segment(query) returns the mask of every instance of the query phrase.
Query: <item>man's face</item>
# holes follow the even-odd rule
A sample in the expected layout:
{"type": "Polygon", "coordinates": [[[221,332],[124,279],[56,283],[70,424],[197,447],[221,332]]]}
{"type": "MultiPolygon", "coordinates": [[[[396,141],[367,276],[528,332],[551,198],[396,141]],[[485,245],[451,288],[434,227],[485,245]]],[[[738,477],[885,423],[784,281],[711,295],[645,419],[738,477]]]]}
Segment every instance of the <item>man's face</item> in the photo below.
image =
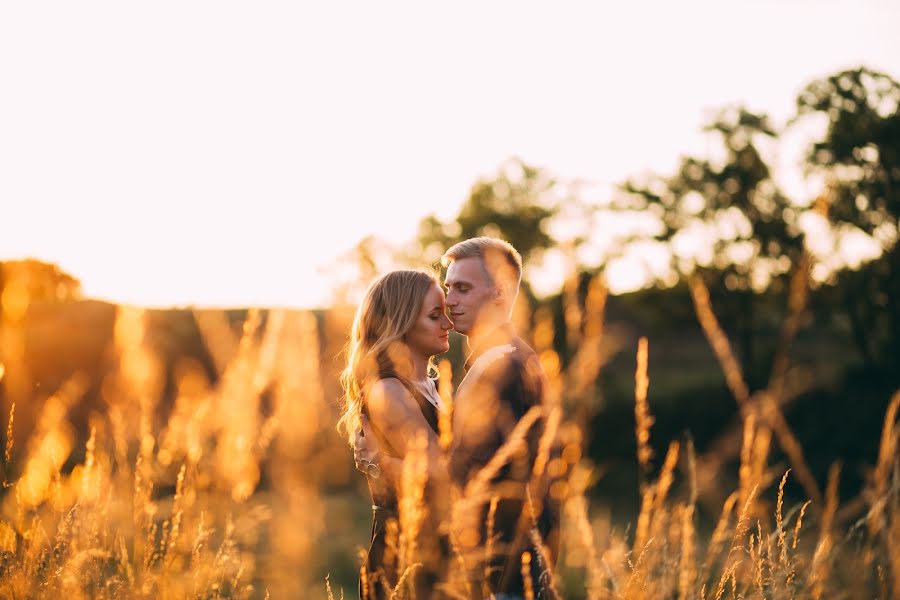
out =
{"type": "Polygon", "coordinates": [[[469,335],[476,323],[483,309],[488,306],[494,296],[494,287],[486,274],[480,257],[468,257],[454,260],[449,264],[445,279],[445,285],[447,289],[446,303],[455,329],[463,335],[469,335]]]}

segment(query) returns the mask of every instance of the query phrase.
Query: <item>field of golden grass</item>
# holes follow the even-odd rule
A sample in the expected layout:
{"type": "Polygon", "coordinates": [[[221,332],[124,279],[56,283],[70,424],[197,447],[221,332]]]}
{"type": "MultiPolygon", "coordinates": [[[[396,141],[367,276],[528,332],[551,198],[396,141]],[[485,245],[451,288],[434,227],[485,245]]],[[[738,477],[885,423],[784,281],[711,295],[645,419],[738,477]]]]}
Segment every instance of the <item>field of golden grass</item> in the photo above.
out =
{"type": "MultiPolygon", "coordinates": [[[[180,360],[167,371],[148,339],[148,311],[125,306],[115,309],[112,346],[103,352],[108,368],[98,383],[76,369],[43,397],[37,410],[29,379],[41,365],[29,364],[23,327],[25,310],[7,301],[4,305],[0,370],[7,405],[0,526],[0,598],[309,598],[354,597],[362,547],[367,544],[371,517],[361,475],[354,471],[351,452],[336,434],[336,369],[329,369],[349,327],[348,313],[335,310],[323,320],[306,311],[250,311],[238,335],[222,315],[210,312],[195,317],[218,375],[212,378],[197,361],[180,360]],[[72,410],[92,388],[102,401],[86,414],[87,441],[80,444],[72,410]],[[15,433],[25,412],[31,412],[28,438],[15,433]],[[175,400],[161,408],[167,394],[175,400]]],[[[635,351],[636,470],[641,474],[637,521],[622,529],[621,520],[585,495],[600,475],[582,451],[596,378],[605,361],[603,317],[607,291],[597,279],[583,301],[567,299],[565,319],[573,355],[566,370],[552,348],[553,322],[546,312],[517,313],[517,324],[532,342],[549,377],[551,402],[561,417],[557,429],[564,448],[560,458],[542,464],[559,480],[553,492],[563,503],[562,551],[552,584],[563,598],[896,598],[900,592],[900,515],[897,417],[900,393],[890,399],[878,452],[863,494],[843,504],[838,497],[839,465],[833,467],[822,491],[781,411],[790,344],[804,300],[798,290],[782,330],[784,351],[777,357],[769,387],[751,395],[699,279],[691,284],[698,316],[738,404],[743,423],[737,490],[717,489],[717,456],[698,456],[689,440],[672,441],[665,456],[654,457],[650,444],[653,423],[646,338],[635,351]],[[784,489],[793,478],[809,500],[786,506],[784,489]],[[701,526],[699,511],[716,511],[713,527],[701,526]],[[787,467],[770,460],[775,444],[789,460],[787,467]]],[[[401,570],[415,568],[417,549],[424,544],[423,465],[415,452],[404,468],[404,494],[395,540],[401,570]]],[[[465,598],[463,582],[448,590],[465,598]]],[[[395,597],[410,597],[402,581],[395,597]]],[[[449,374],[443,378],[442,393],[449,394],[449,374]]]]}

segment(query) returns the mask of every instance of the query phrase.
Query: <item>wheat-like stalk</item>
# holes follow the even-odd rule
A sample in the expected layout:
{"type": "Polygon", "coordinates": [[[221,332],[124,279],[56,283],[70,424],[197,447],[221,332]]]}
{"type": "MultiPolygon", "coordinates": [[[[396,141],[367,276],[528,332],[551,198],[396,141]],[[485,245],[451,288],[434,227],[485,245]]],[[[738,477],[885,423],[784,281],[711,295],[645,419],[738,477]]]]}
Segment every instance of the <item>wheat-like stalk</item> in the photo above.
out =
{"type": "Polygon", "coordinates": [[[604,361],[604,355],[602,345],[604,341],[604,316],[608,290],[602,277],[598,275],[593,277],[589,283],[585,300],[583,333],[581,342],[576,349],[567,370],[567,395],[579,402],[574,408],[574,420],[580,426],[585,426],[588,414],[589,404],[593,399],[593,394],[599,373],[604,361]]]}
{"type": "MultiPolygon", "coordinates": [[[[741,563],[741,561],[737,561],[726,568],[719,580],[715,597],[715,600],[720,600],[722,597],[725,589],[725,585],[730,581],[735,582],[735,574],[738,567],[741,563]]],[[[737,597],[734,593],[733,597],[737,597]]]]}
{"type": "Polygon", "coordinates": [[[487,525],[484,556],[483,561],[484,566],[483,573],[483,593],[490,594],[489,590],[487,590],[487,583],[493,575],[492,568],[492,561],[494,557],[495,527],[496,510],[500,499],[498,495],[491,498],[487,518],[487,525]]]}
{"type": "MultiPolygon", "coordinates": [[[[160,312],[123,306],[115,315],[113,338],[100,382],[74,372],[35,413],[21,383],[32,378],[23,357],[3,354],[3,383],[11,389],[3,470],[8,490],[0,503],[0,598],[165,598],[336,597],[337,572],[322,567],[336,551],[322,542],[340,539],[341,501],[357,498],[346,456],[332,450],[330,399],[337,394],[328,360],[338,352],[320,328],[337,327],[342,337],[349,326],[334,316],[302,311],[250,311],[246,319],[230,311],[194,311],[187,323],[160,334],[160,312]],[[180,345],[184,327],[200,327],[208,358],[166,357],[158,349],[180,345]],[[76,418],[83,397],[100,390],[82,429],[76,418]]],[[[637,455],[634,460],[642,475],[641,508],[633,534],[616,532],[614,517],[584,494],[606,468],[581,457],[598,397],[595,384],[604,353],[600,347],[606,291],[600,276],[592,278],[582,307],[572,279],[567,285],[567,340],[581,340],[573,355],[559,356],[553,349],[553,312],[538,309],[536,339],[552,402],[527,417],[462,498],[484,509],[489,536],[465,556],[451,530],[451,572],[439,591],[452,598],[469,598],[490,566],[480,560],[508,550],[495,540],[499,509],[491,481],[523,447],[534,426],[544,424],[527,491],[530,546],[521,564],[526,597],[539,596],[539,589],[592,598],[723,598],[890,597],[900,586],[900,529],[897,464],[899,392],[890,398],[877,457],[860,502],[869,502],[869,512],[841,538],[842,516],[855,514],[846,505],[838,512],[838,466],[832,467],[824,493],[818,493],[798,439],[788,427],[781,406],[788,352],[780,346],[768,387],[741,405],[744,429],[738,488],[726,501],[711,536],[702,535],[705,515],[696,508],[696,500],[710,501],[707,489],[695,481],[708,475],[697,464],[691,440],[671,442],[653,483],[646,339],[639,346],[635,382],[637,455]],[[565,504],[563,562],[554,566],[534,524],[548,494],[565,504]],[[808,496],[792,524],[787,479],[790,472],[808,496]],[[790,469],[769,466],[773,439],[788,457],[790,469]],[[816,518],[819,538],[799,539],[809,509],[816,518]],[[685,456],[685,489],[679,487],[678,456],[685,456]],[[777,491],[767,489],[782,474],[777,491]],[[569,569],[584,569],[583,581],[569,569]]],[[[428,524],[422,465],[411,461],[401,500],[408,502],[401,516],[388,522],[386,562],[398,580],[360,568],[360,589],[365,597],[381,584],[396,597],[410,597],[433,532],[428,524]]],[[[449,362],[441,361],[439,389],[446,406],[452,407],[449,362]]],[[[791,315],[801,314],[801,277],[792,279],[791,315]]],[[[452,434],[445,414],[440,445],[448,449],[452,434]]],[[[797,318],[782,327],[782,338],[796,335],[797,318]]],[[[728,363],[727,352],[715,355],[722,365],[728,363]]],[[[733,456],[723,451],[719,467],[733,456]]],[[[728,387],[740,390],[732,375],[728,387]]],[[[702,306],[702,288],[694,299],[702,306]]]]}
{"type": "Polygon", "coordinates": [[[719,553],[724,542],[727,537],[731,514],[739,497],[737,492],[733,492],[726,500],[723,506],[721,515],[712,533],[707,549],[706,557],[701,570],[703,574],[702,580],[706,579],[711,568],[719,553]]]}
{"type": "Polygon", "coordinates": [[[534,600],[534,593],[531,572],[531,562],[532,558],[530,552],[526,551],[521,554],[521,573],[523,581],[524,593],[525,600],[534,600]]]}
{"type": "MultiPolygon", "coordinates": [[[[11,457],[14,441],[14,428],[15,406],[15,402],[12,402],[10,408],[6,432],[6,439],[4,451],[4,479],[2,485],[3,489],[10,487],[10,483],[8,479],[9,475],[9,468],[11,461],[11,457]]],[[[2,379],[2,373],[0,373],[0,379],[2,379]]]]}
{"type": "Polygon", "coordinates": [[[732,542],[726,557],[726,564],[731,558],[732,554],[742,547],[742,541],[748,527],[750,510],[758,488],[755,484],[750,491],[739,514],[735,527],[735,530],[732,538],[732,542]]]}
{"type": "Polygon", "coordinates": [[[390,598],[392,600],[399,600],[405,597],[406,591],[406,583],[416,570],[422,566],[422,563],[412,563],[405,567],[396,585],[392,590],[390,598]]]}
{"type": "Polygon", "coordinates": [[[419,537],[426,518],[427,509],[424,497],[428,474],[427,438],[424,432],[420,432],[411,442],[404,457],[399,502],[399,534],[398,563],[399,569],[407,575],[409,567],[416,563],[420,549],[419,537]]]}
{"type": "Polygon", "coordinates": [[[694,506],[684,506],[681,512],[681,544],[679,561],[680,565],[678,584],[678,600],[687,600],[694,597],[695,593],[696,572],[695,553],[694,506]]]}
{"type": "Polygon", "coordinates": [[[649,385],[649,379],[647,374],[648,360],[648,343],[646,338],[642,337],[639,341],[637,353],[637,365],[635,375],[635,415],[638,463],[644,477],[649,472],[653,451],[649,444],[650,432],[654,419],[650,413],[647,398],[647,393],[649,385]]]}
{"type": "Polygon", "coordinates": [[[888,405],[882,429],[879,447],[878,457],[872,478],[872,487],[870,495],[873,499],[871,508],[868,514],[867,520],[869,531],[874,535],[886,527],[883,517],[885,504],[882,499],[886,497],[889,487],[889,479],[896,460],[898,445],[897,415],[900,410],[900,389],[892,397],[888,405]]]}
{"type": "Polygon", "coordinates": [[[833,524],[838,505],[838,487],[840,471],[840,464],[834,463],[829,470],[824,509],[822,515],[820,525],[820,537],[812,558],[808,579],[812,595],[816,599],[821,598],[827,588],[826,584],[830,571],[830,563],[833,546],[833,524]]]}
{"type": "Polygon", "coordinates": [[[708,288],[701,277],[695,274],[688,279],[689,287],[700,324],[722,368],[727,383],[739,406],[746,405],[750,399],[750,392],[745,382],[741,368],[732,351],[731,346],[712,309],[708,288]]]}
{"type": "Polygon", "coordinates": [[[584,553],[586,570],[587,586],[587,594],[589,599],[594,600],[601,598],[605,577],[600,567],[593,531],[588,514],[588,504],[583,495],[579,494],[568,501],[566,505],[566,511],[573,523],[574,528],[577,533],[580,551],[584,553]]]}
{"type": "Polygon", "coordinates": [[[438,364],[439,377],[438,380],[438,392],[442,402],[444,409],[439,411],[438,420],[439,446],[445,451],[450,448],[453,438],[452,426],[453,418],[453,409],[452,368],[449,360],[443,359],[438,364]]]}
{"type": "Polygon", "coordinates": [[[525,444],[525,437],[536,422],[544,416],[546,411],[543,406],[532,406],[519,420],[503,444],[494,454],[491,458],[467,483],[464,496],[470,499],[483,497],[489,487],[490,483],[496,475],[525,444]]]}
{"type": "Polygon", "coordinates": [[[650,555],[650,550],[654,542],[654,538],[650,538],[641,549],[633,566],[630,576],[623,592],[624,598],[629,598],[631,592],[636,586],[638,590],[642,589],[646,582],[647,573],[646,564],[650,555]]]}
{"type": "Polygon", "coordinates": [[[577,267],[577,263],[574,256],[574,247],[570,243],[566,248],[566,252],[568,276],[564,280],[562,293],[563,315],[565,326],[567,346],[572,354],[580,346],[582,339],[582,329],[584,316],[579,296],[580,272],[577,267]]]}
{"type": "Polygon", "coordinates": [[[784,489],[790,470],[789,468],[784,474],[779,484],[776,505],[776,522],[777,540],[779,551],[779,558],[781,567],[785,569],[790,569],[788,557],[787,545],[782,513],[784,494],[784,489]]]}

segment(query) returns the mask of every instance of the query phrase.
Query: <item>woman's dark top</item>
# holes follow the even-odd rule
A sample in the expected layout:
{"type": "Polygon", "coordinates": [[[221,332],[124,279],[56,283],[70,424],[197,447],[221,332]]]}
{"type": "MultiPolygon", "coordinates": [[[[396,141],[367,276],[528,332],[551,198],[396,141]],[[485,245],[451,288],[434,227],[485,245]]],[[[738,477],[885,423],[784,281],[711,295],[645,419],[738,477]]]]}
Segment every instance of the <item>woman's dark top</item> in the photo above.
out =
{"type": "MultiPolygon", "coordinates": [[[[359,584],[359,597],[363,600],[378,600],[390,598],[398,579],[396,556],[389,556],[387,545],[387,525],[389,520],[398,518],[398,499],[394,489],[380,481],[371,479],[367,476],[373,507],[373,520],[371,540],[366,562],[359,584]]],[[[407,389],[415,399],[426,421],[434,432],[438,433],[438,410],[415,386],[405,383],[403,379],[397,378],[407,389]]],[[[437,572],[420,569],[413,582],[417,591],[416,597],[428,598],[438,577],[437,572]]],[[[383,454],[399,459],[403,455],[392,446],[378,426],[369,419],[369,426],[383,454]]],[[[369,418],[367,403],[363,401],[362,414],[369,418]]],[[[382,373],[381,379],[397,376],[390,373],[382,373]]]]}

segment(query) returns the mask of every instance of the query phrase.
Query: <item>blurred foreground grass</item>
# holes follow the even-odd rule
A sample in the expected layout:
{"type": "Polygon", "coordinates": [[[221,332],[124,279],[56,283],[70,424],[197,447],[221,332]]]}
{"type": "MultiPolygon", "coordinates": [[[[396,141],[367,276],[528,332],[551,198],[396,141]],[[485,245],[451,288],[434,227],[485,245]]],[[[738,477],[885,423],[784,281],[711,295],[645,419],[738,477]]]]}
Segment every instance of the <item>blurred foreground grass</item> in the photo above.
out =
{"type": "MultiPolygon", "coordinates": [[[[183,312],[179,327],[198,331],[204,348],[184,349],[186,336],[155,337],[160,312],[73,303],[96,316],[80,326],[39,305],[4,303],[0,372],[7,423],[0,511],[0,598],[319,598],[355,595],[360,551],[368,542],[371,514],[362,476],[354,471],[350,451],[335,433],[338,359],[353,311],[346,307],[324,312],[183,312]]],[[[611,353],[604,335],[605,288],[597,280],[568,324],[572,355],[565,368],[553,348],[553,321],[540,311],[517,313],[517,323],[537,349],[564,410],[562,431],[569,449],[557,467],[567,473],[562,554],[555,584],[564,598],[891,598],[900,593],[900,513],[898,509],[897,414],[900,394],[890,401],[879,446],[861,495],[842,503],[837,493],[841,466],[835,464],[821,490],[779,408],[785,379],[774,377],[766,389],[750,395],[701,286],[694,290],[699,317],[739,406],[740,425],[728,448],[698,456],[687,437],[672,442],[664,456],[654,457],[650,442],[654,417],[647,400],[647,342],[638,345],[635,396],[637,503],[626,517],[587,495],[604,473],[583,454],[588,424],[597,411],[597,376],[611,353]],[[729,451],[737,454],[737,473],[724,477],[729,451]],[[785,486],[801,489],[808,500],[785,499],[785,486]],[[737,481],[736,490],[722,488],[728,480],[737,481]]]]}

